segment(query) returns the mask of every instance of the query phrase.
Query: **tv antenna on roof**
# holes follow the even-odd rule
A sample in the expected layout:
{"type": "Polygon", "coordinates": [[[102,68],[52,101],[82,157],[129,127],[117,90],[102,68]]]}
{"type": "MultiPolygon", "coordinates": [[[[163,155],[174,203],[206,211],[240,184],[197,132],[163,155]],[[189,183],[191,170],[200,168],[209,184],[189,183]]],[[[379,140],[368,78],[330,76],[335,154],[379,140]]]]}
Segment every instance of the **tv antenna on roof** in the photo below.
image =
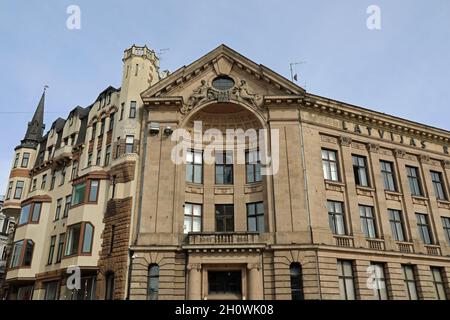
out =
{"type": "Polygon", "coordinates": [[[157,53],[159,60],[162,60],[162,57],[161,56],[166,53],[171,49],[169,48],[162,48],[164,49],[159,49],[157,53]]]}
{"type": "Polygon", "coordinates": [[[290,67],[291,81],[293,82],[297,82],[298,80],[298,75],[296,72],[294,75],[294,66],[297,65],[306,64],[306,61],[302,61],[300,62],[296,62],[290,63],[290,67]]]}

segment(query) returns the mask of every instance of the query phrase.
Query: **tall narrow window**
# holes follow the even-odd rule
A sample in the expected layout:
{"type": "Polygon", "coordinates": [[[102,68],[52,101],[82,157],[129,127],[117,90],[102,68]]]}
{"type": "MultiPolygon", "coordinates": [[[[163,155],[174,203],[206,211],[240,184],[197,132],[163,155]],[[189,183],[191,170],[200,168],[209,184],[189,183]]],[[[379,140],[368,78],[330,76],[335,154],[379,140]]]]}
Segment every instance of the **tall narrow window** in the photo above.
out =
{"type": "Polygon", "coordinates": [[[184,210],[184,233],[187,234],[190,232],[201,232],[202,230],[202,205],[198,204],[189,203],[185,203],[184,210]]]}
{"type": "Polygon", "coordinates": [[[106,122],[106,118],[102,118],[101,121],[100,132],[99,136],[102,136],[105,132],[106,122]]]}
{"type": "Polygon", "coordinates": [[[414,196],[422,196],[423,194],[421,186],[419,177],[418,170],[416,167],[406,166],[408,180],[410,188],[411,194],[414,196]]]}
{"type": "Polygon", "coordinates": [[[345,235],[346,233],[345,220],[344,218],[343,203],[334,201],[328,201],[327,203],[329,223],[331,231],[336,235],[345,235]]]}
{"type": "Polygon", "coordinates": [[[420,237],[425,244],[429,245],[433,243],[433,240],[431,234],[429,221],[428,216],[429,215],[416,213],[417,223],[419,233],[420,237]]]}
{"type": "Polygon", "coordinates": [[[148,279],[147,300],[158,300],[159,286],[159,266],[154,264],[153,264],[149,266],[148,277],[148,279]]]}
{"type": "Polygon", "coordinates": [[[24,240],[20,240],[20,241],[15,242],[12,247],[12,253],[10,263],[10,268],[15,268],[20,266],[20,259],[21,257],[24,240]]]}
{"type": "Polygon", "coordinates": [[[370,278],[371,282],[370,283],[373,291],[374,297],[375,299],[380,300],[389,300],[386,281],[385,274],[385,268],[384,264],[380,263],[371,263],[370,265],[370,269],[371,273],[370,278]]]}
{"type": "Polygon", "coordinates": [[[262,233],[265,232],[265,221],[264,208],[264,204],[263,202],[260,202],[256,203],[251,203],[247,204],[247,228],[249,232],[258,232],[262,233]]]}
{"type": "Polygon", "coordinates": [[[20,158],[20,153],[17,153],[15,157],[13,168],[17,168],[20,158]]]}
{"type": "Polygon", "coordinates": [[[234,206],[230,204],[218,204],[220,205],[215,205],[216,219],[216,232],[234,232],[234,206]]]}
{"type": "Polygon", "coordinates": [[[298,263],[292,263],[290,266],[290,270],[291,290],[292,300],[304,300],[303,284],[302,273],[302,269],[300,264],[298,263]]]}
{"type": "Polygon", "coordinates": [[[337,158],[337,152],[333,150],[322,149],[322,165],[323,169],[324,179],[329,180],[335,181],[339,181],[338,167],[337,158]]]}
{"type": "Polygon", "coordinates": [[[410,300],[418,300],[418,297],[416,283],[414,272],[414,267],[411,265],[402,265],[404,278],[404,282],[406,287],[407,298],[410,300]]]}
{"type": "Polygon", "coordinates": [[[382,161],[380,161],[381,170],[381,174],[383,179],[384,187],[385,190],[394,192],[398,190],[397,189],[394,175],[393,164],[392,162],[382,161]]]}
{"type": "Polygon", "coordinates": [[[24,186],[24,181],[17,181],[16,186],[16,187],[14,195],[14,199],[20,200],[22,197],[23,190],[24,186]]]}
{"type": "Polygon", "coordinates": [[[11,181],[10,183],[9,181],[7,195],[6,197],[6,200],[9,200],[11,198],[13,187],[13,181],[11,181]]]}
{"type": "Polygon", "coordinates": [[[120,116],[119,120],[123,120],[124,113],[125,107],[125,103],[121,103],[120,116]]]}
{"type": "Polygon", "coordinates": [[[42,178],[41,185],[41,190],[45,190],[46,189],[47,175],[48,174],[44,174],[42,178]]]}
{"type": "Polygon", "coordinates": [[[360,205],[359,207],[360,215],[362,230],[366,238],[376,238],[377,236],[375,220],[375,217],[373,213],[373,207],[360,205]]]}
{"type": "Polygon", "coordinates": [[[30,153],[25,152],[23,155],[21,166],[23,168],[27,168],[29,163],[30,155],[30,153]]]}
{"type": "Polygon", "coordinates": [[[91,151],[88,155],[87,162],[87,167],[91,167],[92,163],[93,155],[91,151]]]}
{"type": "Polygon", "coordinates": [[[114,273],[112,272],[107,272],[105,278],[105,300],[113,300],[114,298],[114,273]]]}
{"type": "Polygon", "coordinates": [[[84,223],[84,228],[83,243],[81,253],[90,253],[92,249],[93,234],[94,230],[93,225],[89,223],[84,223]]]}
{"type": "Polygon", "coordinates": [[[225,152],[217,152],[215,155],[215,170],[216,184],[225,185],[229,184],[233,184],[233,151],[227,151],[225,152]]]}
{"type": "Polygon", "coordinates": [[[77,178],[78,176],[78,161],[74,161],[72,165],[71,181],[72,180],[73,180],[77,178]]]}
{"type": "Polygon", "coordinates": [[[41,209],[42,207],[42,203],[38,202],[34,202],[36,203],[33,203],[33,209],[31,218],[31,222],[38,222],[40,218],[41,209]]]}
{"type": "Polygon", "coordinates": [[[111,157],[111,145],[107,145],[106,147],[105,160],[104,164],[105,166],[109,166],[111,157]]]}
{"type": "Polygon", "coordinates": [[[370,186],[369,185],[368,173],[367,166],[367,162],[366,157],[362,156],[353,155],[352,157],[353,167],[355,182],[357,186],[366,187],[370,186]]]}
{"type": "Polygon", "coordinates": [[[353,269],[353,265],[352,261],[342,260],[338,260],[337,264],[338,270],[339,285],[341,298],[343,300],[355,300],[356,298],[354,282],[353,269]]]}
{"type": "Polygon", "coordinates": [[[56,263],[60,263],[62,259],[64,245],[65,237],[65,233],[61,233],[59,236],[58,247],[56,261],[56,263]]]}
{"type": "Polygon", "coordinates": [[[131,101],[130,104],[130,113],[129,118],[136,118],[136,101],[131,101]]]}
{"type": "Polygon", "coordinates": [[[82,223],[74,225],[68,227],[67,232],[68,232],[66,245],[65,248],[65,256],[68,256],[77,254],[79,250],[79,246],[81,231],[81,229],[82,223]]]}
{"type": "Polygon", "coordinates": [[[53,190],[55,186],[56,180],[56,172],[53,172],[52,175],[50,187],[50,190],[53,190]]]}
{"type": "Polygon", "coordinates": [[[111,113],[110,115],[109,130],[110,132],[113,131],[115,123],[114,120],[115,122],[115,113],[111,113]]]}
{"type": "Polygon", "coordinates": [[[101,165],[101,161],[102,149],[98,149],[97,152],[96,165],[99,166],[101,165]]]}
{"type": "Polygon", "coordinates": [[[72,206],[75,206],[84,203],[85,199],[86,187],[86,182],[84,182],[73,186],[72,199],[72,206]]]}
{"type": "Polygon", "coordinates": [[[431,171],[431,176],[434,189],[435,195],[438,200],[447,200],[447,198],[446,194],[444,190],[442,175],[440,172],[437,172],[431,171]]]}
{"type": "Polygon", "coordinates": [[[247,183],[251,183],[260,182],[262,181],[261,171],[261,167],[260,152],[257,150],[253,150],[251,151],[247,151],[245,157],[246,155],[246,173],[247,183]]]}
{"type": "Polygon", "coordinates": [[[134,136],[133,136],[129,135],[131,136],[126,136],[125,153],[128,154],[133,153],[134,145],[134,136]]]}
{"type": "Polygon", "coordinates": [[[50,240],[50,244],[48,258],[47,265],[51,265],[53,262],[53,258],[55,249],[56,241],[56,236],[52,236],[50,240]]]}
{"type": "Polygon", "coordinates": [[[397,241],[404,242],[405,240],[403,221],[402,217],[402,213],[398,210],[389,209],[388,211],[389,215],[389,219],[391,227],[392,234],[394,239],[397,241]]]}
{"type": "Polygon", "coordinates": [[[188,150],[186,156],[186,181],[188,182],[201,184],[203,181],[203,176],[202,178],[203,172],[203,156],[202,151],[196,151],[188,150]]]}
{"type": "Polygon", "coordinates": [[[22,207],[21,212],[19,219],[19,223],[18,224],[19,226],[25,224],[29,222],[30,213],[32,208],[32,204],[29,204],[22,207]]]}
{"type": "Polygon", "coordinates": [[[88,201],[91,202],[97,202],[98,197],[99,185],[99,180],[92,180],[90,181],[89,196],[88,201]]]}
{"type": "Polygon", "coordinates": [[[431,267],[431,271],[433,278],[433,282],[436,294],[437,299],[440,300],[447,300],[445,285],[443,279],[444,269],[439,267],[431,267]]]}
{"type": "Polygon", "coordinates": [[[447,241],[450,246],[450,218],[448,217],[442,217],[442,219],[443,227],[446,238],[447,241]]]}
{"type": "Polygon", "coordinates": [[[71,205],[72,199],[72,195],[68,195],[67,197],[66,195],[66,200],[64,209],[63,218],[69,217],[68,216],[71,205]]]}
{"type": "Polygon", "coordinates": [[[66,173],[66,169],[68,169],[64,166],[61,171],[61,177],[60,186],[64,185],[65,181],[66,173]]]}
{"type": "Polygon", "coordinates": [[[94,122],[92,125],[92,131],[91,140],[94,140],[96,137],[97,126],[97,122],[94,122]]]}
{"type": "Polygon", "coordinates": [[[26,243],[25,250],[23,254],[23,257],[22,266],[26,267],[31,266],[33,253],[34,247],[34,242],[31,240],[27,240],[26,243]]]}
{"type": "Polygon", "coordinates": [[[58,300],[58,293],[59,283],[60,282],[56,281],[45,282],[45,289],[44,300],[58,300]]]}
{"type": "Polygon", "coordinates": [[[62,203],[63,199],[61,198],[59,199],[57,199],[56,211],[55,215],[55,219],[54,219],[55,221],[59,220],[61,212],[62,207],[62,203]]]}
{"type": "Polygon", "coordinates": [[[116,195],[117,181],[117,177],[115,174],[112,178],[111,185],[112,190],[111,193],[111,199],[114,199],[116,195]]]}

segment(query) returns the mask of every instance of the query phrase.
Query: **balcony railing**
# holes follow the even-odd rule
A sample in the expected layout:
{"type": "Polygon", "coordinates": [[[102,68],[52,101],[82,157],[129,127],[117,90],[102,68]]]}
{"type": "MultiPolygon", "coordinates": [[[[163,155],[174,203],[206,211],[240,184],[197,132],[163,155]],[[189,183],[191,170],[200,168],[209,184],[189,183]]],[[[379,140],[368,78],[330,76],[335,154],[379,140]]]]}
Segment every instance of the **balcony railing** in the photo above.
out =
{"type": "Polygon", "coordinates": [[[413,253],[414,251],[413,243],[405,242],[397,242],[398,250],[403,253],[413,253]]]}
{"type": "Polygon", "coordinates": [[[433,255],[437,256],[441,255],[440,246],[436,245],[425,245],[426,250],[428,255],[433,255]]]}
{"type": "Polygon", "coordinates": [[[375,250],[385,250],[385,245],[384,240],[380,239],[367,239],[367,243],[369,248],[375,250]]]}
{"type": "Polygon", "coordinates": [[[354,244],[353,237],[349,236],[341,235],[335,235],[334,238],[335,238],[336,246],[343,247],[354,247],[354,244]]]}
{"type": "Polygon", "coordinates": [[[60,160],[67,158],[71,158],[72,156],[73,147],[68,145],[67,145],[55,150],[53,158],[53,160],[57,161],[60,160]]]}
{"type": "Polygon", "coordinates": [[[187,237],[187,243],[190,245],[225,245],[248,244],[255,244],[259,243],[259,233],[251,232],[232,232],[230,233],[189,233],[187,237]]]}

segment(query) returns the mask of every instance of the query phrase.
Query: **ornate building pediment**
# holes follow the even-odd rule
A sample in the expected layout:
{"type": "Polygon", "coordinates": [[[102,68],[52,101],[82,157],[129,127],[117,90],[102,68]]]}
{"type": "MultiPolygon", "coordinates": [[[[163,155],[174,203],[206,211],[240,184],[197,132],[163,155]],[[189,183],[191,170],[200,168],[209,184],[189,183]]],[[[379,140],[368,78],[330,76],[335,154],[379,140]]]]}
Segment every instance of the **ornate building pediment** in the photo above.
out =
{"type": "Polygon", "coordinates": [[[182,68],[140,94],[145,104],[153,103],[157,100],[163,101],[177,97],[181,113],[185,114],[203,104],[208,102],[215,101],[219,103],[236,102],[243,103],[259,111],[263,110],[264,96],[297,96],[302,95],[306,92],[301,88],[267,68],[253,62],[227,47],[223,45],[191,64],[182,68]]]}

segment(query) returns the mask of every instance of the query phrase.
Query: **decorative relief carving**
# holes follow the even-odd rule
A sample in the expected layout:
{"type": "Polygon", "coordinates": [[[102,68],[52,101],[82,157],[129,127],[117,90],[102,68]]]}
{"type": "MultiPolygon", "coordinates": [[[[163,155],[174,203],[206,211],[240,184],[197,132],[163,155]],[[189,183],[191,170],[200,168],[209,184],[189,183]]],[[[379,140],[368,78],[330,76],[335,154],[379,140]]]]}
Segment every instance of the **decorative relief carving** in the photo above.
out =
{"type": "Polygon", "coordinates": [[[378,144],[372,143],[367,143],[367,149],[369,152],[378,153],[380,148],[378,144]]]}
{"type": "Polygon", "coordinates": [[[346,136],[340,136],[340,144],[343,146],[350,146],[352,143],[352,139],[350,137],[346,136]]]}
{"type": "Polygon", "coordinates": [[[394,152],[395,157],[400,158],[404,158],[406,154],[406,151],[402,149],[395,149],[394,152]]]}
{"type": "Polygon", "coordinates": [[[396,201],[400,202],[401,200],[400,195],[387,192],[385,192],[386,199],[389,200],[396,201]]]}
{"type": "Polygon", "coordinates": [[[427,155],[420,155],[420,162],[423,163],[427,164],[431,164],[431,160],[429,156],[427,155]]]}
{"type": "Polygon", "coordinates": [[[366,148],[365,144],[357,142],[352,142],[351,144],[352,148],[361,150],[365,150],[366,148]]]}
{"type": "Polygon", "coordinates": [[[450,160],[444,160],[443,159],[442,164],[445,169],[450,169],[450,160]]]}
{"type": "Polygon", "coordinates": [[[260,185],[261,186],[257,186],[245,187],[245,191],[244,189],[245,194],[254,193],[263,191],[263,187],[260,185]]]}
{"type": "Polygon", "coordinates": [[[189,271],[194,270],[200,272],[201,270],[202,265],[200,264],[189,264],[187,267],[187,268],[189,271]]]}
{"type": "Polygon", "coordinates": [[[343,188],[344,187],[339,184],[335,184],[331,182],[326,181],[325,184],[325,186],[326,190],[340,192],[344,192],[343,188]]]}
{"type": "Polygon", "coordinates": [[[444,201],[439,201],[439,199],[437,203],[439,208],[448,209],[450,209],[450,202],[444,201]]]}
{"type": "Polygon", "coordinates": [[[244,102],[250,105],[255,108],[261,108],[262,101],[262,97],[252,91],[245,80],[240,80],[240,84],[237,86],[235,86],[229,90],[223,91],[218,90],[210,86],[206,80],[201,80],[201,85],[194,90],[192,94],[188,99],[186,104],[182,107],[181,112],[183,114],[187,113],[193,109],[197,106],[205,102],[215,100],[219,102],[228,102],[231,100],[235,100],[244,102]]]}
{"type": "Polygon", "coordinates": [[[325,135],[320,135],[321,139],[321,141],[329,143],[337,144],[338,143],[337,138],[325,135]]]}
{"type": "Polygon", "coordinates": [[[372,197],[372,192],[369,190],[362,189],[360,188],[355,189],[357,190],[357,194],[363,196],[372,197]]]}
{"type": "Polygon", "coordinates": [[[249,270],[253,270],[255,269],[259,271],[261,269],[261,265],[258,263],[251,263],[247,264],[247,269],[249,270]]]}
{"type": "Polygon", "coordinates": [[[216,187],[214,191],[216,195],[226,195],[228,194],[232,195],[234,193],[234,189],[231,187],[225,187],[227,188],[220,187],[216,187]]]}
{"type": "Polygon", "coordinates": [[[203,194],[203,188],[199,187],[187,186],[186,185],[185,192],[199,194],[203,194]]]}
{"type": "Polygon", "coordinates": [[[418,197],[412,197],[412,202],[415,204],[426,206],[427,204],[427,203],[426,199],[416,198],[418,197]]]}

